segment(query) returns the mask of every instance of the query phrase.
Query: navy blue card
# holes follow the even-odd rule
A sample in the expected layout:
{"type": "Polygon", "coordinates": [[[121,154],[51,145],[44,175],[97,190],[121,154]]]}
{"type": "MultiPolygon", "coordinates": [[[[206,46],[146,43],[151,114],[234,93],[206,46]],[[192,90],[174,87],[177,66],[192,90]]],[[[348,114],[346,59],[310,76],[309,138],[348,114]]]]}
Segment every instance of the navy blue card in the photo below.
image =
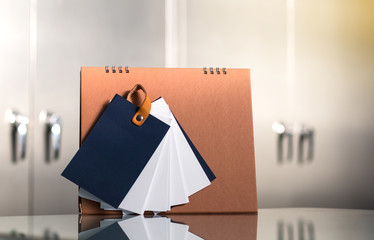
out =
{"type": "Polygon", "coordinates": [[[96,196],[116,209],[125,197],[169,129],[168,125],[149,114],[147,119],[141,126],[137,126],[131,122],[133,117],[138,109],[135,105],[116,94],[86,138],[81,147],[61,175],[96,196]]]}
{"type": "Polygon", "coordinates": [[[174,117],[183,133],[189,145],[193,151],[200,164],[208,178],[211,183],[216,177],[210,168],[201,155],[188,136],[184,130],[175,116],[174,114],[174,117]]]}

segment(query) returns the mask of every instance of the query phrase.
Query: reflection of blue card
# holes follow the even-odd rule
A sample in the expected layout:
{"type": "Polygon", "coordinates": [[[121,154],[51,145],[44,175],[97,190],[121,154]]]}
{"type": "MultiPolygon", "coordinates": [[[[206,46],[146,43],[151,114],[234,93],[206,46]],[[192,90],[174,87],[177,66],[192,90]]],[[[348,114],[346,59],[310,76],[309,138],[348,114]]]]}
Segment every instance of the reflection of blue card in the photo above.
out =
{"type": "Polygon", "coordinates": [[[118,223],[113,223],[112,225],[108,227],[89,238],[87,239],[90,240],[101,240],[105,239],[118,240],[126,240],[130,239],[125,233],[119,225],[118,223]]]}
{"type": "Polygon", "coordinates": [[[169,129],[169,126],[151,115],[147,119],[141,126],[134,125],[131,120],[137,111],[137,107],[120,96],[116,95],[101,116],[89,134],[79,150],[63,172],[62,175],[73,182],[101,199],[112,206],[117,208],[125,197],[169,129]]]}
{"type": "Polygon", "coordinates": [[[158,217],[146,218],[143,216],[137,216],[132,218],[117,221],[106,227],[102,227],[98,228],[95,232],[89,233],[89,230],[85,232],[79,233],[79,240],[93,240],[112,239],[116,240],[137,239],[141,239],[184,240],[201,240],[201,238],[189,231],[189,226],[184,224],[171,221],[168,217],[158,217]]]}

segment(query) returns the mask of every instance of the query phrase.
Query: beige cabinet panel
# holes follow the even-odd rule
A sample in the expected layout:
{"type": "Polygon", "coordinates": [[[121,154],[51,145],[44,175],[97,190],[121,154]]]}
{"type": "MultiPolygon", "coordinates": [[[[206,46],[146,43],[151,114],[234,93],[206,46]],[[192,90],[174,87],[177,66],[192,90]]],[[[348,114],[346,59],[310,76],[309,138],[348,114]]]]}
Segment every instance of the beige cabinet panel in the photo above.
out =
{"type": "MultiPolygon", "coordinates": [[[[35,87],[35,113],[39,116],[47,111],[55,114],[60,118],[61,126],[61,147],[59,155],[56,159],[51,156],[49,160],[46,156],[46,124],[43,118],[35,117],[35,163],[34,214],[66,213],[77,213],[78,191],[76,186],[61,176],[61,173],[78,149],[79,143],[80,66],[120,66],[145,66],[162,67],[165,61],[164,52],[164,9],[162,1],[105,1],[101,0],[89,1],[61,1],[39,0],[37,8],[37,73],[35,87]]],[[[48,150],[52,151],[54,146],[50,145],[48,150]]]]}
{"type": "Polygon", "coordinates": [[[187,1],[187,39],[186,43],[188,67],[199,67],[208,66],[219,67],[250,68],[251,72],[252,98],[254,122],[255,147],[257,178],[257,187],[259,207],[271,206],[274,196],[282,195],[281,188],[273,188],[274,175],[278,168],[276,156],[276,137],[271,127],[273,122],[279,120],[290,121],[287,96],[289,91],[287,84],[287,62],[286,1],[248,1],[237,0],[228,2],[224,1],[187,1]]]}
{"type": "Polygon", "coordinates": [[[27,215],[29,208],[29,167],[32,160],[30,148],[32,147],[30,142],[29,125],[26,118],[30,118],[29,71],[29,3],[26,1],[9,1],[0,1],[0,111],[0,215],[27,215]]]}
{"type": "Polygon", "coordinates": [[[374,167],[373,157],[374,129],[373,120],[374,84],[372,80],[374,75],[374,18],[371,1],[340,1],[336,0],[322,1],[286,0],[280,1],[222,1],[187,1],[186,34],[186,61],[188,67],[218,66],[251,68],[256,164],[259,207],[330,207],[353,208],[374,208],[374,192],[369,190],[374,178],[371,172],[374,167]],[[286,160],[286,146],[284,146],[284,161],[277,160],[277,136],[272,129],[273,121],[283,121],[291,125],[293,139],[292,159],[286,160]],[[303,144],[303,158],[299,157],[300,151],[300,133],[303,125],[314,130],[313,156],[308,161],[308,139],[303,144]]]}

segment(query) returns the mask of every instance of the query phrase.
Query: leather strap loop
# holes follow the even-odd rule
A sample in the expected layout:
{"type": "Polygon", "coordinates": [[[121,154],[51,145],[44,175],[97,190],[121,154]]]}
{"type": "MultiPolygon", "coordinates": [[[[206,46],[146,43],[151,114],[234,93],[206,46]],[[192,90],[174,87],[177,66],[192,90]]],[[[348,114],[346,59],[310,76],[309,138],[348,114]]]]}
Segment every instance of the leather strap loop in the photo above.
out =
{"type": "Polygon", "coordinates": [[[139,108],[137,112],[135,114],[132,119],[132,121],[135,125],[140,126],[143,124],[148,117],[150,113],[151,107],[151,101],[144,87],[140,84],[136,84],[125,96],[127,100],[135,104],[136,104],[136,93],[140,90],[144,92],[144,99],[142,103],[138,106],[139,108]]]}

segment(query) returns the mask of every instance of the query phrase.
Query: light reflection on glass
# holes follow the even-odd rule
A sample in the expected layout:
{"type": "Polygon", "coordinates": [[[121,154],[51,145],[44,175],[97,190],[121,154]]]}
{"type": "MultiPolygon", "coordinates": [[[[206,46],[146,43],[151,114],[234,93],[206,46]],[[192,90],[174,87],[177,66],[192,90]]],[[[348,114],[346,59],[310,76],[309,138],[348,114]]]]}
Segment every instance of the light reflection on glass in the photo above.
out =
{"type": "Polygon", "coordinates": [[[186,239],[190,240],[207,239],[213,239],[217,240],[224,239],[244,239],[255,240],[257,237],[257,215],[253,214],[197,214],[193,215],[168,215],[167,217],[155,216],[138,216],[126,215],[122,218],[116,219],[109,219],[102,216],[82,216],[80,223],[80,227],[79,240],[114,239],[144,239],[181,240],[186,239]]]}
{"type": "Polygon", "coordinates": [[[92,229],[79,233],[79,240],[118,239],[189,239],[193,239],[197,240],[202,239],[189,231],[189,226],[185,224],[174,222],[169,218],[156,216],[151,218],[147,218],[141,215],[139,216],[125,216],[124,218],[115,220],[111,219],[107,219],[100,222],[100,227],[92,229]]]}

